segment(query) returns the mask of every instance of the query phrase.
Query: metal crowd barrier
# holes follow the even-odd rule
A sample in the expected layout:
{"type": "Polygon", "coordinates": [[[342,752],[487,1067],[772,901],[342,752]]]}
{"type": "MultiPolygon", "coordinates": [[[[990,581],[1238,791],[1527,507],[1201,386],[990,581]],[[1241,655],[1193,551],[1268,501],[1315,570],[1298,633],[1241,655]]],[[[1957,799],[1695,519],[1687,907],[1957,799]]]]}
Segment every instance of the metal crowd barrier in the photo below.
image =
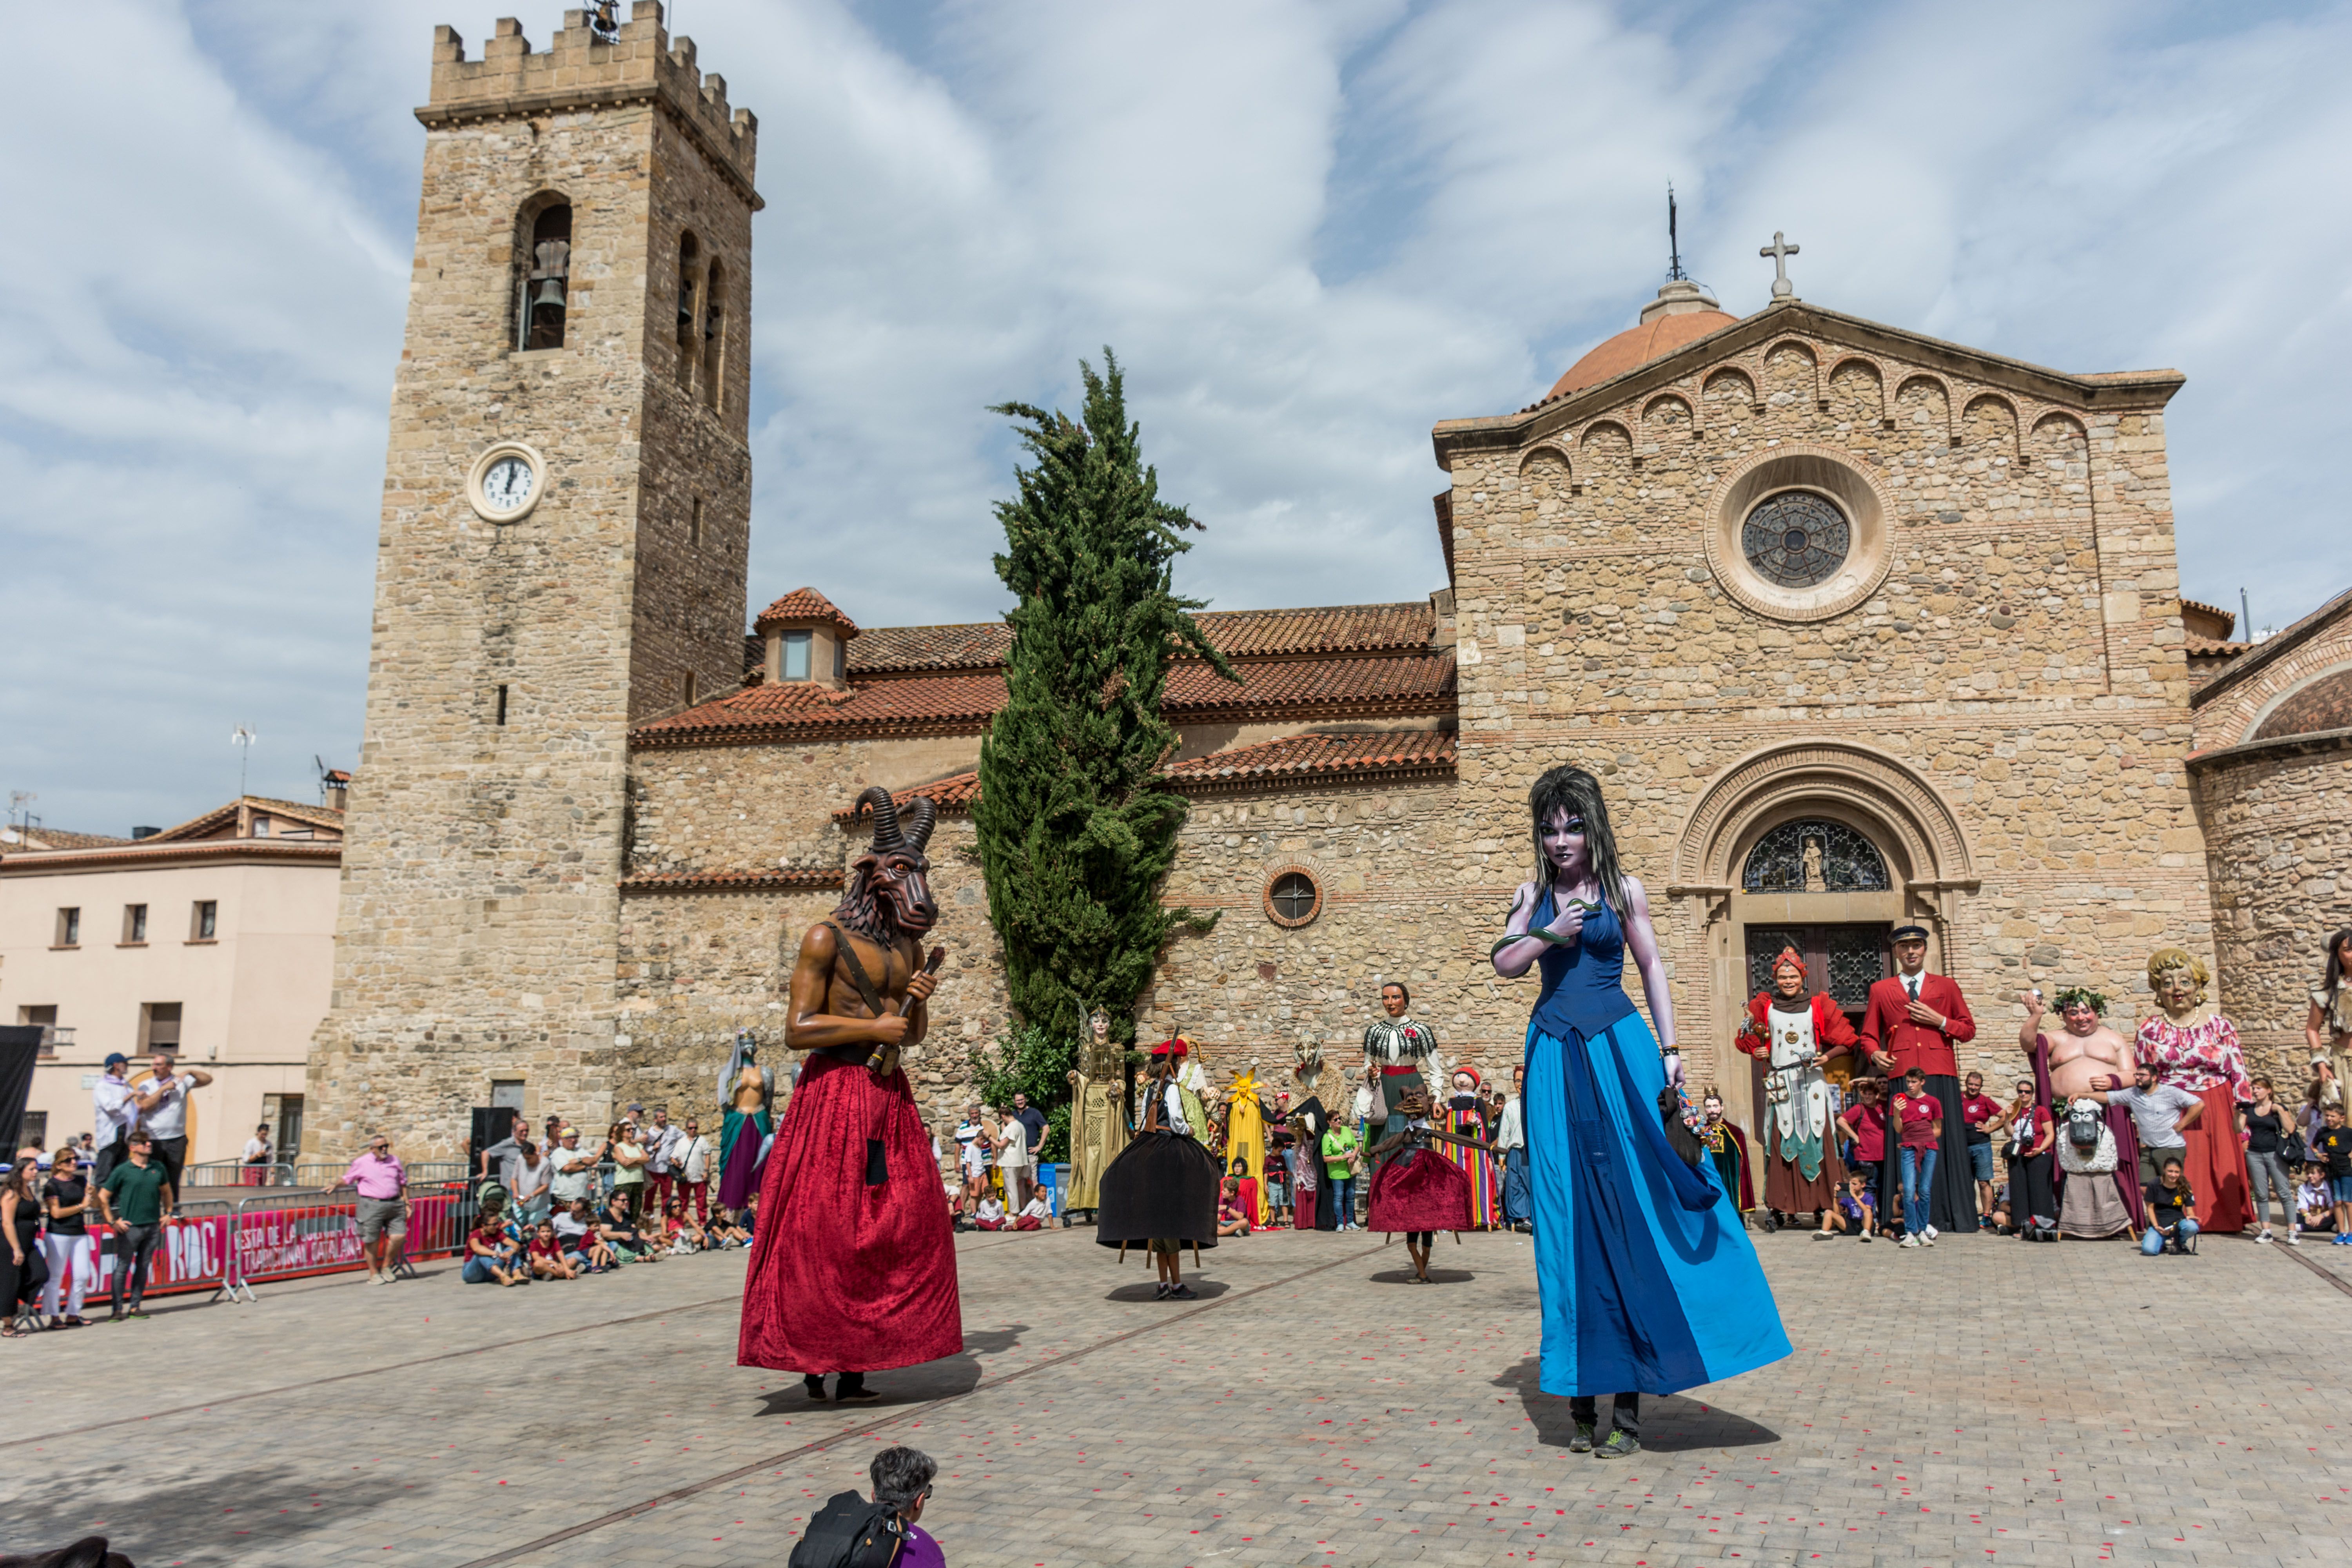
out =
{"type": "MultiPolygon", "coordinates": [[[[318,1193],[294,1198],[248,1198],[238,1201],[230,1223],[230,1272],[225,1288],[234,1299],[258,1300],[251,1287],[365,1268],[359,1229],[357,1194],[318,1193]]],[[[403,1260],[445,1256],[461,1250],[478,1211],[466,1181],[409,1183],[404,1236],[393,1256],[403,1260]]]]}
{"type": "MultiPolygon", "coordinates": [[[[145,1296],[160,1296],[209,1289],[218,1295],[232,1289],[235,1215],[228,1201],[202,1200],[176,1205],[173,1219],[164,1223],[156,1247],[150,1256],[145,1296]]],[[[97,1278],[89,1300],[106,1299],[121,1262],[115,1249],[118,1237],[110,1229],[92,1225],[98,1240],[97,1278]]]]}
{"type": "Polygon", "coordinates": [[[190,1164],[183,1168],[182,1187],[186,1190],[245,1186],[284,1186],[294,1184],[296,1167],[289,1162],[250,1165],[236,1159],[190,1164]]]}

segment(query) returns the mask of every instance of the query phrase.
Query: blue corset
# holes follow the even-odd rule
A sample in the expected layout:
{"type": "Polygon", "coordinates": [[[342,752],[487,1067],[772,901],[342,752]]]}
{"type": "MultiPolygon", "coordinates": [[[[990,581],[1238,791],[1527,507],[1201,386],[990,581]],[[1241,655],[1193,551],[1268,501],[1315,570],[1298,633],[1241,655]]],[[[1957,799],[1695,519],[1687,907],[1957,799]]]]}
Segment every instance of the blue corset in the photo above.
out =
{"type": "MultiPolygon", "coordinates": [[[[1531,1018],[1535,1026],[1558,1038],[1593,1038],[1636,1010],[1622,986],[1624,965],[1624,930],[1614,910],[1605,902],[1586,916],[1579,942],[1573,946],[1547,945],[1538,960],[1543,984],[1531,1018]]],[[[1558,914],[1550,884],[1544,885],[1528,927],[1530,931],[1550,924],[1558,914]]]]}

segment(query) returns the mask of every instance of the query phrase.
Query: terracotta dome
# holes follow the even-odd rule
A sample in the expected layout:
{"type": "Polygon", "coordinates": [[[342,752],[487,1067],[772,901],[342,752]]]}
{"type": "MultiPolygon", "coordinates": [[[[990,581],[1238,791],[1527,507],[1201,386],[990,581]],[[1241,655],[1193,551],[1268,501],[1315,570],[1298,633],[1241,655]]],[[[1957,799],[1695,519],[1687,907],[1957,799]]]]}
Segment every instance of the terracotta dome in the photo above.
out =
{"type": "Polygon", "coordinates": [[[2352,728],[2352,669],[2321,676],[2291,693],[2263,721],[2250,739],[2269,740],[2352,728]]]}
{"type": "Polygon", "coordinates": [[[1734,324],[1738,319],[1718,310],[1700,310],[1662,314],[1609,338],[1579,359],[1551,388],[1543,401],[1549,402],[1612,378],[1664,355],[1687,343],[1734,324]]]}

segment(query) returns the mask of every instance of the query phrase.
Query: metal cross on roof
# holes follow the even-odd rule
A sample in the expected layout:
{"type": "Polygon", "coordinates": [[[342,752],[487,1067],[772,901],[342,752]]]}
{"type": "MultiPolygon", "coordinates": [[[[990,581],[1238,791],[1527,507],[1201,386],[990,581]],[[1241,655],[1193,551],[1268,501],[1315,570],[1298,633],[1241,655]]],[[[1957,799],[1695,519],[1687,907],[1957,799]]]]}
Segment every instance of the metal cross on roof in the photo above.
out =
{"type": "Polygon", "coordinates": [[[1801,247],[1797,245],[1786,243],[1782,231],[1776,231],[1772,244],[1759,249],[1759,256],[1774,258],[1776,266],[1776,276],[1771,291],[1774,300],[1794,298],[1793,288],[1786,273],[1786,257],[1799,254],[1801,247]]]}

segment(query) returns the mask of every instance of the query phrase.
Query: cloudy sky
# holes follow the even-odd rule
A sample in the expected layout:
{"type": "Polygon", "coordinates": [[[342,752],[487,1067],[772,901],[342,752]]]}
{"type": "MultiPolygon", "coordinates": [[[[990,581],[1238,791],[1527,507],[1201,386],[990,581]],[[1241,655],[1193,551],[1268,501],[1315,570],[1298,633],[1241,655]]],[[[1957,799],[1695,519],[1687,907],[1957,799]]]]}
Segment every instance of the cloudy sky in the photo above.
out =
{"type": "MultiPolygon", "coordinates": [[[[1785,228],[1801,294],[1822,304],[2071,371],[2177,366],[2189,376],[2168,426],[2185,585],[2280,625],[2352,580],[2352,541],[2322,482],[2341,453],[2343,406],[2326,377],[2352,354],[2351,255],[2352,7],[1429,3],[1074,4],[680,0],[676,22],[762,122],[755,289],[753,605],[811,582],[866,624],[988,617],[1004,605],[987,561],[1013,452],[991,402],[1071,401],[1076,359],[1116,346],[1165,490],[1212,525],[1182,568],[1184,586],[1226,608],[1418,597],[1443,581],[1430,520],[1432,423],[1523,405],[1590,344],[1629,323],[1663,275],[1662,192],[1682,194],[1686,260],[1734,313],[1764,304],[1772,270],[1756,247],[1785,228]]],[[[255,791],[315,799],[313,755],[348,766],[359,744],[386,405],[403,324],[432,25],[450,23],[478,49],[504,9],[544,48],[562,9],[541,0],[79,0],[12,12],[22,70],[0,102],[0,788],[34,791],[50,826],[113,833],[194,816],[236,790],[235,723],[252,723],[255,791]]]]}

